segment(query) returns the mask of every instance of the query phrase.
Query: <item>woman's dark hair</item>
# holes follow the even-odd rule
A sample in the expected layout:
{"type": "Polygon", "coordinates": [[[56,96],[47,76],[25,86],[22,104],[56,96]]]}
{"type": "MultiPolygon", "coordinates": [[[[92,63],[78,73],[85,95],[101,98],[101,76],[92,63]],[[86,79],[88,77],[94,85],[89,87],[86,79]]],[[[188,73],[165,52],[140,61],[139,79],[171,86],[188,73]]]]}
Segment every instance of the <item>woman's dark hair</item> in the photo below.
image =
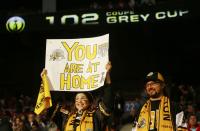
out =
{"type": "Polygon", "coordinates": [[[96,107],[94,104],[94,99],[92,93],[88,92],[77,92],[75,95],[74,100],[71,111],[71,115],[72,114],[77,112],[77,110],[75,106],[75,99],[77,95],[78,94],[82,93],[85,94],[88,99],[90,105],[89,106],[87,110],[89,111],[93,111],[97,108],[96,107]]]}

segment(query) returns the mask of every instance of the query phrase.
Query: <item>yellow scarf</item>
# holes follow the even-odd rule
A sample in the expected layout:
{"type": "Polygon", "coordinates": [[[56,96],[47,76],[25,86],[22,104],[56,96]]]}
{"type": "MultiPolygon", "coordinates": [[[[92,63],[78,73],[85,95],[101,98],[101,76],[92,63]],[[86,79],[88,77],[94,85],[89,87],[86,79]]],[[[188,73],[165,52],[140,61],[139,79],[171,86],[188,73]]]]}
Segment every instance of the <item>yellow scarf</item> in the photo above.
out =
{"type": "MultiPolygon", "coordinates": [[[[157,131],[174,131],[174,127],[173,126],[171,113],[170,108],[170,102],[168,97],[163,96],[162,95],[161,100],[159,107],[159,109],[160,110],[156,111],[156,121],[157,119],[156,125],[157,131]]],[[[137,126],[137,131],[148,131],[154,127],[154,124],[151,124],[150,126],[150,121],[151,123],[155,123],[154,122],[155,117],[153,117],[155,112],[151,112],[151,103],[149,99],[144,105],[141,110],[139,116],[137,126]]]]}
{"type": "MultiPolygon", "coordinates": [[[[91,112],[84,111],[82,115],[80,120],[80,124],[76,127],[76,131],[93,131],[93,113],[91,112]]],[[[76,114],[72,114],[74,115],[69,116],[69,118],[65,127],[65,131],[74,131],[73,127],[74,125],[74,121],[76,117],[76,114]]]]}

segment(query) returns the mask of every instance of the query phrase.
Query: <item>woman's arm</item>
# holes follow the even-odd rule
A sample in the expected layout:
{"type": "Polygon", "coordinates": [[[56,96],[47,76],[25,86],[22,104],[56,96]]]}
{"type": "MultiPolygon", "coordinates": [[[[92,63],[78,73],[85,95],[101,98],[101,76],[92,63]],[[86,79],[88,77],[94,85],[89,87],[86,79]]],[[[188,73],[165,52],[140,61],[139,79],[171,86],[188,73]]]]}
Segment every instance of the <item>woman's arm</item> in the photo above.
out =
{"type": "Polygon", "coordinates": [[[107,116],[109,116],[110,115],[113,108],[114,99],[113,95],[114,96],[112,89],[111,83],[111,79],[110,74],[112,66],[110,60],[106,66],[107,73],[106,75],[105,84],[103,88],[104,92],[103,90],[103,96],[100,102],[99,103],[99,108],[102,113],[107,116]]]}

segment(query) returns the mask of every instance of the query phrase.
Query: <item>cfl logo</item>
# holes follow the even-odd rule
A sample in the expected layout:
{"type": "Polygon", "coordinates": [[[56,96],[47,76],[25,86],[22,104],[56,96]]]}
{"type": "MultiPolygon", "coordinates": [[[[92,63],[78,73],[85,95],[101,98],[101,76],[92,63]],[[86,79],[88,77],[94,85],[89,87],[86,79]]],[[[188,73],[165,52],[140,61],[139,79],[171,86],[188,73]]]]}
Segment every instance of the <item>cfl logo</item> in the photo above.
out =
{"type": "Polygon", "coordinates": [[[25,23],[24,19],[18,16],[14,16],[10,18],[9,18],[6,23],[6,29],[10,32],[22,32],[23,31],[25,27],[25,23]]]}

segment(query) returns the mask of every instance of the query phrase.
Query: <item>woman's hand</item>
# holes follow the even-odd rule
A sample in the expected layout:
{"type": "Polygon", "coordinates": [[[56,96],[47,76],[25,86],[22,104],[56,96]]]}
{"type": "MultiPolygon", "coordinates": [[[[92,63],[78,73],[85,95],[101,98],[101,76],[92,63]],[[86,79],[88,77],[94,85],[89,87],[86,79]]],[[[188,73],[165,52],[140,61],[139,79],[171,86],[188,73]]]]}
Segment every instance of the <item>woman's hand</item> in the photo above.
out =
{"type": "Polygon", "coordinates": [[[106,68],[107,72],[111,72],[110,71],[112,67],[110,60],[106,65],[106,68]]]}
{"type": "Polygon", "coordinates": [[[106,84],[111,84],[111,80],[110,73],[112,66],[110,60],[106,65],[106,71],[107,69],[106,78],[106,84]]]}
{"type": "Polygon", "coordinates": [[[60,111],[61,112],[67,115],[69,114],[69,111],[63,108],[61,108],[60,111]]]}
{"type": "Polygon", "coordinates": [[[41,77],[41,78],[45,75],[47,75],[47,70],[44,68],[40,75],[41,77]]]}

